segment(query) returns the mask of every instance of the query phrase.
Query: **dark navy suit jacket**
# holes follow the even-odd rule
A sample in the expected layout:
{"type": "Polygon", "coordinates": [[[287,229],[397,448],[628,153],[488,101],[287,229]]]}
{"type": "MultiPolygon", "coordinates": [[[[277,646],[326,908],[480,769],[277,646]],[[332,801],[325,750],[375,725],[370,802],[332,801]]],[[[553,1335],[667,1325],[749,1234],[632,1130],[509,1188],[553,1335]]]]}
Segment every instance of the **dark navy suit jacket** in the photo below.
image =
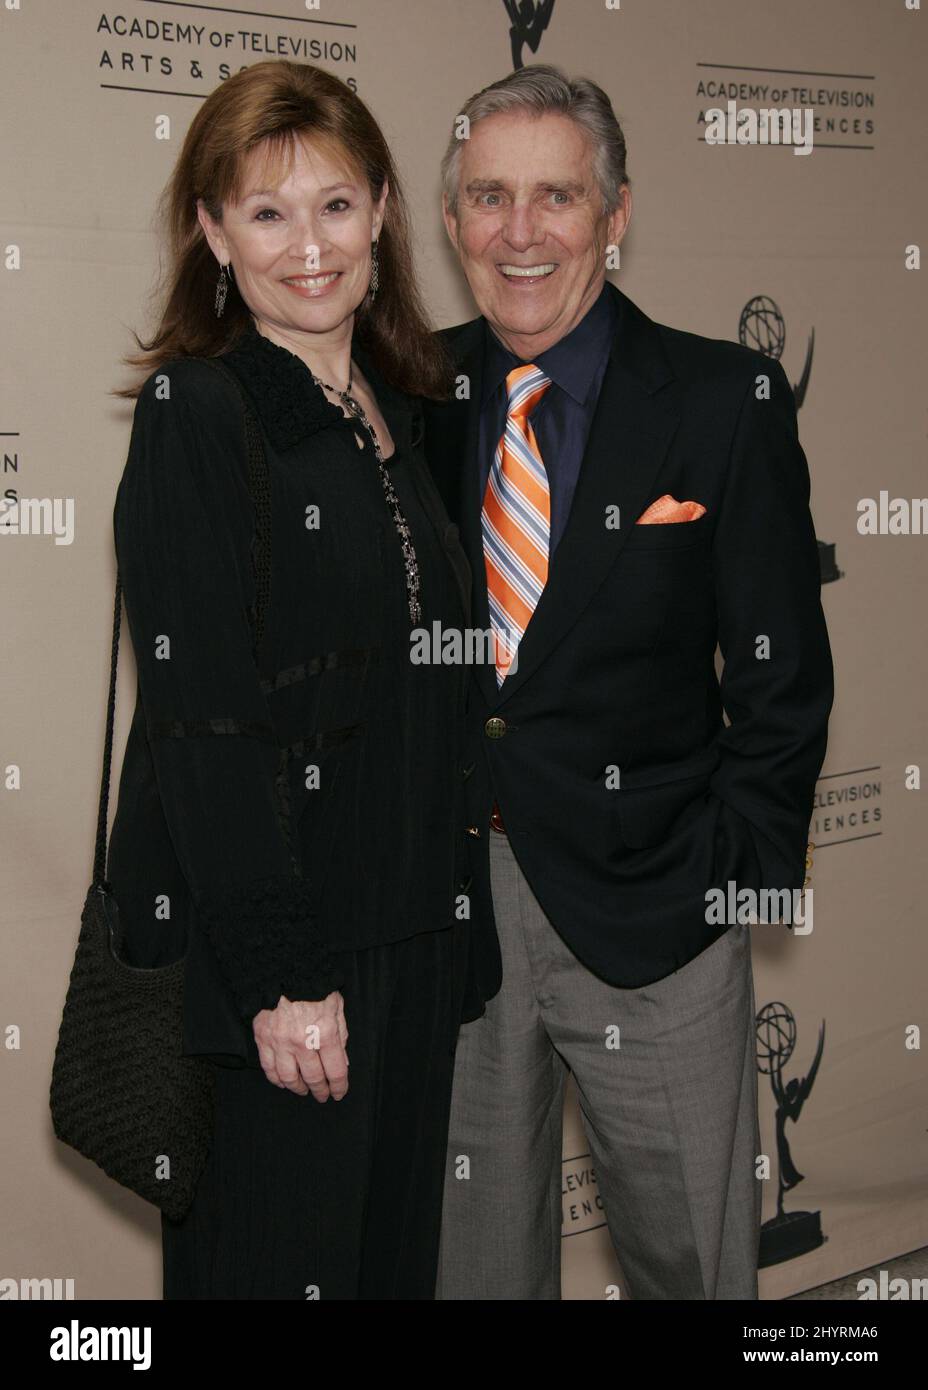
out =
{"type": "MultiPolygon", "coordinates": [[[[473,854],[472,906],[484,998],[498,991],[502,972],[489,884],[488,819],[496,797],[518,861],[548,918],[584,964],[613,985],[638,988],[684,966],[727,928],[707,920],[706,892],[734,880],[738,888],[801,890],[814,788],[824,757],[833,691],[832,660],[821,599],[818,551],[809,505],[810,475],[798,437],[794,396],[780,364],[752,350],[658,325],[612,285],[606,285],[617,312],[614,338],[567,523],[543,593],[519,647],[516,667],[499,689],[490,664],[472,666],[465,779],[473,854]],[[637,526],[648,504],[667,493],[707,508],[696,521],[637,526]],[[720,682],[714,665],[717,646],[725,662],[720,682]]],[[[470,387],[469,398],[426,406],[426,452],[449,513],[459,524],[472,569],[474,624],[489,628],[480,520],[481,476],[478,422],[486,336],[482,318],[443,332],[470,387]]]]}

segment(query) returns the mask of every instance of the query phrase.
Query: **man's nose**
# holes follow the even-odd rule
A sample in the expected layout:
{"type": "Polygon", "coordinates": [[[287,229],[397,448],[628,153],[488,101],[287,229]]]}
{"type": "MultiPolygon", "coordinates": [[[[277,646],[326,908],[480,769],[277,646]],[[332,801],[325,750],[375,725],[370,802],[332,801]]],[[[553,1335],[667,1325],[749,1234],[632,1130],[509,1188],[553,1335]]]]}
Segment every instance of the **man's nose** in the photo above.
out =
{"type": "Polygon", "coordinates": [[[502,230],[503,239],[515,249],[523,250],[542,239],[534,210],[530,204],[512,204],[502,230]]]}

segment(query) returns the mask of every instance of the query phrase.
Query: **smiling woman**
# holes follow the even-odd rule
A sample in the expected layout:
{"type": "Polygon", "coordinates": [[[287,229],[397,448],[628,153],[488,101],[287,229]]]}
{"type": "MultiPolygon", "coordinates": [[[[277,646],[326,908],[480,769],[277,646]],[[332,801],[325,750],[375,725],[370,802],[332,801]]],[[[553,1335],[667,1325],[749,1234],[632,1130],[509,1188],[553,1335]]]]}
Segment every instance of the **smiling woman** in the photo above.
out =
{"type": "MultiPolygon", "coordinates": [[[[322,70],[303,64],[273,61],[253,64],[216,88],[194,117],[173,173],[159,202],[159,221],[169,252],[163,280],[154,293],[161,317],[155,334],[125,361],[147,373],[176,355],[215,355],[231,347],[253,318],[242,289],[257,291],[268,314],[266,327],[279,343],[288,327],[298,332],[311,324],[305,317],[288,320],[299,301],[319,300],[319,315],[311,323],[329,324],[351,299],[357,338],[369,348],[386,380],[400,390],[434,399],[445,398],[453,377],[440,342],[432,337],[412,263],[412,240],[404,194],[392,154],[370,112],[346,84],[322,70]],[[232,289],[220,317],[215,308],[217,264],[231,268],[232,289]],[[298,289],[298,281],[335,271],[334,291],[324,284],[298,289]]],[[[114,393],[135,399],[141,382],[114,393]]]]}
{"type": "MultiPolygon", "coordinates": [[[[247,190],[241,200],[233,203],[222,221],[214,219],[201,199],[197,210],[209,243],[220,262],[233,261],[238,290],[261,311],[264,321],[277,324],[279,332],[305,327],[319,333],[342,323],[366,295],[371,277],[371,255],[381,229],[389,189],[385,181],[375,202],[364,179],[350,176],[343,153],[324,142],[299,140],[290,149],[289,172],[274,189],[247,190]],[[321,309],[300,314],[292,301],[294,296],[321,309]],[[294,272],[294,263],[302,258],[302,269],[294,272]]],[[[246,191],[254,181],[266,182],[269,153],[252,153],[246,161],[244,181],[246,191]]]]}
{"type": "Polygon", "coordinates": [[[213,92],[194,118],[164,197],[171,254],[158,330],[133,362],[149,374],[122,395],[137,398],[129,454],[114,506],[116,551],[139,680],[106,867],[119,912],[127,963],[144,972],[183,958],[182,1032],[154,1052],[192,1057],[213,1081],[212,1144],[190,1203],[162,1217],[165,1298],[327,1298],[433,1298],[454,1050],[459,1024],[483,1005],[468,988],[470,923],[457,912],[459,886],[468,880],[460,785],[463,667],[409,661],[411,627],[465,630],[469,613],[469,568],[425,464],[419,396],[446,392],[447,363],[424,318],[411,265],[405,207],[394,164],[375,119],[346,84],[312,67],[266,62],[243,70],[213,92]]]}

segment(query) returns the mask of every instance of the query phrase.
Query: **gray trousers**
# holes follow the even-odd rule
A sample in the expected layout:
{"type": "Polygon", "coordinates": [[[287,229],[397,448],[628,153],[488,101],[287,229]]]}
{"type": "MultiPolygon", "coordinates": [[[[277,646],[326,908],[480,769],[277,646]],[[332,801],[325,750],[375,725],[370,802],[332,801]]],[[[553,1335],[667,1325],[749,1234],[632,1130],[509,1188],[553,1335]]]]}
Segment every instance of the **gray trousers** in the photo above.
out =
{"type": "Polygon", "coordinates": [[[440,1299],[539,1300],[560,1299],[562,1111],[566,1072],[572,1072],[610,1234],[633,1299],[702,1300],[756,1299],[762,1189],[754,1167],[760,1148],[750,927],[735,925],[684,967],[654,984],[635,989],[612,988],[583,966],[547,920],[522,873],[506,836],[489,830],[493,901],[503,960],[503,984],[482,1018],[462,1026],[457,1046],[436,1297],[440,1299]]]}

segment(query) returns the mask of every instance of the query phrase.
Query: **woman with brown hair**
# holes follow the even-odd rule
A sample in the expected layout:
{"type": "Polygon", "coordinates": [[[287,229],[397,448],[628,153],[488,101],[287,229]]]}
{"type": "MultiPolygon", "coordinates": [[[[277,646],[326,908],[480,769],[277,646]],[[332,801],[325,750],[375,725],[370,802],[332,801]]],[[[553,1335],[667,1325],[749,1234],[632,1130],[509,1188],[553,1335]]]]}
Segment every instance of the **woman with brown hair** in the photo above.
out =
{"type": "Polygon", "coordinates": [[[273,60],[244,69],[214,91],[195,115],[164,198],[171,254],[159,328],[130,362],[148,372],[142,385],[117,394],[137,398],[129,452],[114,511],[116,546],[139,681],[107,862],[133,965],[156,967],[185,954],[184,1051],[215,1068],[214,1139],[192,1206],[180,1222],[162,1216],[165,1298],[433,1298],[453,1058],[459,1022],[482,1011],[467,989],[466,850],[459,820],[463,667],[410,661],[412,632],[467,625],[468,564],[423,463],[420,397],[442,397],[450,374],[429,333],[414,280],[404,202],[392,158],[374,118],[346,84],[317,68],[273,60]],[[267,471],[256,500],[245,429],[258,429],[267,471]],[[202,358],[225,364],[247,396],[232,383],[202,358]]]}

